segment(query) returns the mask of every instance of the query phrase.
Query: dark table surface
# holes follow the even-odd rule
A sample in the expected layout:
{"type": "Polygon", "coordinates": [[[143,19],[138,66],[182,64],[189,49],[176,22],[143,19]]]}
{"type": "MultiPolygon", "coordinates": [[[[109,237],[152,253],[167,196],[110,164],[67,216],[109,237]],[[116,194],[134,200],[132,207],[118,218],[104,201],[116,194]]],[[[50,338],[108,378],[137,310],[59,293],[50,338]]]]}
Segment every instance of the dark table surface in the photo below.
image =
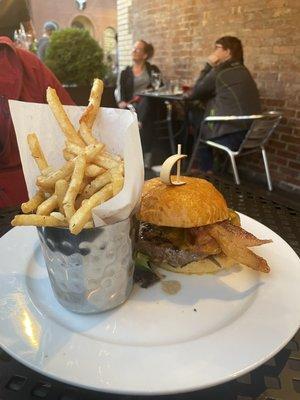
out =
{"type": "Polygon", "coordinates": [[[183,95],[182,93],[176,94],[163,90],[156,91],[150,90],[149,90],[135,94],[138,96],[141,96],[153,98],[158,98],[163,100],[176,101],[184,101],[186,100],[183,95]]]}
{"type": "MultiPolygon", "coordinates": [[[[48,378],[27,368],[12,358],[0,349],[0,400],[36,400],[40,399],[53,400],[90,400],[133,399],[200,400],[300,400],[300,329],[293,339],[274,357],[257,369],[235,380],[209,389],[183,394],[163,396],[124,396],[86,390],[78,388],[48,378]]],[[[300,211],[297,204],[275,194],[249,186],[236,186],[229,180],[214,178],[209,178],[224,195],[227,200],[229,206],[261,222],[284,238],[296,252],[300,255],[300,225],[299,221],[300,211]]],[[[15,209],[0,210],[0,236],[10,229],[9,223],[16,211],[15,209]]]]}

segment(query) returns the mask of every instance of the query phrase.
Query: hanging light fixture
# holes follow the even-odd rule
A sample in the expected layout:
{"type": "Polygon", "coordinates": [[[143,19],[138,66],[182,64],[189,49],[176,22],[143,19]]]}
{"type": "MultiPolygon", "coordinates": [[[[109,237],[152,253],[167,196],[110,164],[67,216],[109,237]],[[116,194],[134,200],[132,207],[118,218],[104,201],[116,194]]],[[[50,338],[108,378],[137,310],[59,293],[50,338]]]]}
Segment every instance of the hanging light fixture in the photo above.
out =
{"type": "Polygon", "coordinates": [[[85,9],[87,5],[87,0],[75,0],[76,7],[81,11],[85,9]]]}

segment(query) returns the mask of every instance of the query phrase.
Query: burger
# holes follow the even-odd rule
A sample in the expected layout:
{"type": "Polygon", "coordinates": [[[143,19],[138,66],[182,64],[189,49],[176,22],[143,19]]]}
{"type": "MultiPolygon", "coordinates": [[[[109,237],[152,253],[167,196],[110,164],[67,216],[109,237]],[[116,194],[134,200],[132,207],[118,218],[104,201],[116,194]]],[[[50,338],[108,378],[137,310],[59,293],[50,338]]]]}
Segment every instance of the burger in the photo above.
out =
{"type": "Polygon", "coordinates": [[[270,242],[270,240],[260,240],[240,226],[240,220],[238,214],[228,208],[225,200],[221,193],[209,182],[203,179],[191,177],[180,177],[185,184],[179,186],[167,185],[157,178],[146,181],[143,190],[141,202],[137,217],[140,222],[139,227],[139,232],[136,245],[138,265],[145,265],[153,271],[158,267],[178,273],[191,274],[215,273],[225,268],[229,268],[236,264],[241,264],[261,272],[268,273],[270,269],[266,260],[254,253],[248,247],[258,246],[270,242]]]}

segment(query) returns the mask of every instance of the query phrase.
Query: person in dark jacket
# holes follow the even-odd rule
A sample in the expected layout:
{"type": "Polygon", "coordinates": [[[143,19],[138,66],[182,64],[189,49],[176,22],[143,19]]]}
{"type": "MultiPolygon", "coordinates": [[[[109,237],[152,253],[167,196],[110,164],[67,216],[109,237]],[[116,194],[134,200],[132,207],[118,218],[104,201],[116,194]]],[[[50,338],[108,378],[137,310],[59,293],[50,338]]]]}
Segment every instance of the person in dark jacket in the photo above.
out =
{"type": "MultiPolygon", "coordinates": [[[[214,52],[208,57],[208,61],[195,84],[194,88],[186,96],[191,100],[200,100],[204,106],[204,113],[200,127],[200,134],[204,140],[211,140],[229,147],[233,150],[237,150],[242,142],[249,127],[249,122],[241,121],[236,121],[205,123],[204,118],[208,116],[213,116],[248,115],[261,113],[261,108],[258,90],[256,85],[250,73],[244,64],[242,43],[238,38],[230,36],[224,36],[216,41],[214,52]]],[[[213,157],[212,148],[207,146],[200,147],[199,155],[201,169],[205,172],[211,171],[213,166],[213,157]]]]}
{"type": "Polygon", "coordinates": [[[38,58],[44,62],[46,54],[46,51],[49,46],[50,42],[50,38],[53,32],[55,32],[58,28],[58,27],[55,23],[51,21],[47,21],[44,25],[44,32],[43,36],[39,39],[37,47],[37,54],[38,58]]]}
{"type": "Polygon", "coordinates": [[[159,68],[148,61],[154,56],[154,49],[152,45],[142,40],[140,40],[135,43],[132,53],[133,66],[128,66],[120,73],[118,89],[119,99],[118,106],[123,109],[127,108],[129,104],[132,104],[136,110],[139,122],[141,138],[144,155],[144,163],[146,168],[150,168],[151,162],[151,155],[154,132],[154,121],[153,114],[155,113],[153,109],[154,103],[145,97],[141,97],[137,96],[138,93],[146,89],[151,87],[152,77],[155,74],[160,74],[159,68]]]}

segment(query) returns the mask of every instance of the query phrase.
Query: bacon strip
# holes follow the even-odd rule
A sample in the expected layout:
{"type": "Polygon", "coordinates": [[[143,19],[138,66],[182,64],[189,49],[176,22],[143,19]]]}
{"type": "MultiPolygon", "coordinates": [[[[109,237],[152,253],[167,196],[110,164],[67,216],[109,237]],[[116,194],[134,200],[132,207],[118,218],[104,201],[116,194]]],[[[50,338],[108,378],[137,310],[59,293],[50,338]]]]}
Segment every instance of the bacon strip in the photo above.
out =
{"type": "Polygon", "coordinates": [[[215,254],[219,254],[221,251],[219,244],[216,241],[209,233],[206,228],[207,227],[199,227],[197,228],[190,228],[188,231],[188,239],[192,246],[196,249],[195,251],[206,254],[211,255],[215,254]]]}
{"type": "Polygon", "coordinates": [[[226,221],[226,222],[219,223],[206,226],[206,228],[211,236],[215,239],[220,246],[224,254],[240,263],[245,265],[255,270],[267,273],[271,270],[270,269],[265,259],[257,255],[246,247],[255,246],[271,242],[271,240],[260,240],[250,233],[241,228],[242,227],[235,226],[226,221]]]}
{"type": "Polygon", "coordinates": [[[257,246],[268,243],[272,242],[272,240],[264,240],[256,238],[253,234],[236,225],[234,225],[228,221],[224,221],[219,224],[220,225],[225,228],[228,233],[237,240],[245,246],[248,247],[257,246]]]}

